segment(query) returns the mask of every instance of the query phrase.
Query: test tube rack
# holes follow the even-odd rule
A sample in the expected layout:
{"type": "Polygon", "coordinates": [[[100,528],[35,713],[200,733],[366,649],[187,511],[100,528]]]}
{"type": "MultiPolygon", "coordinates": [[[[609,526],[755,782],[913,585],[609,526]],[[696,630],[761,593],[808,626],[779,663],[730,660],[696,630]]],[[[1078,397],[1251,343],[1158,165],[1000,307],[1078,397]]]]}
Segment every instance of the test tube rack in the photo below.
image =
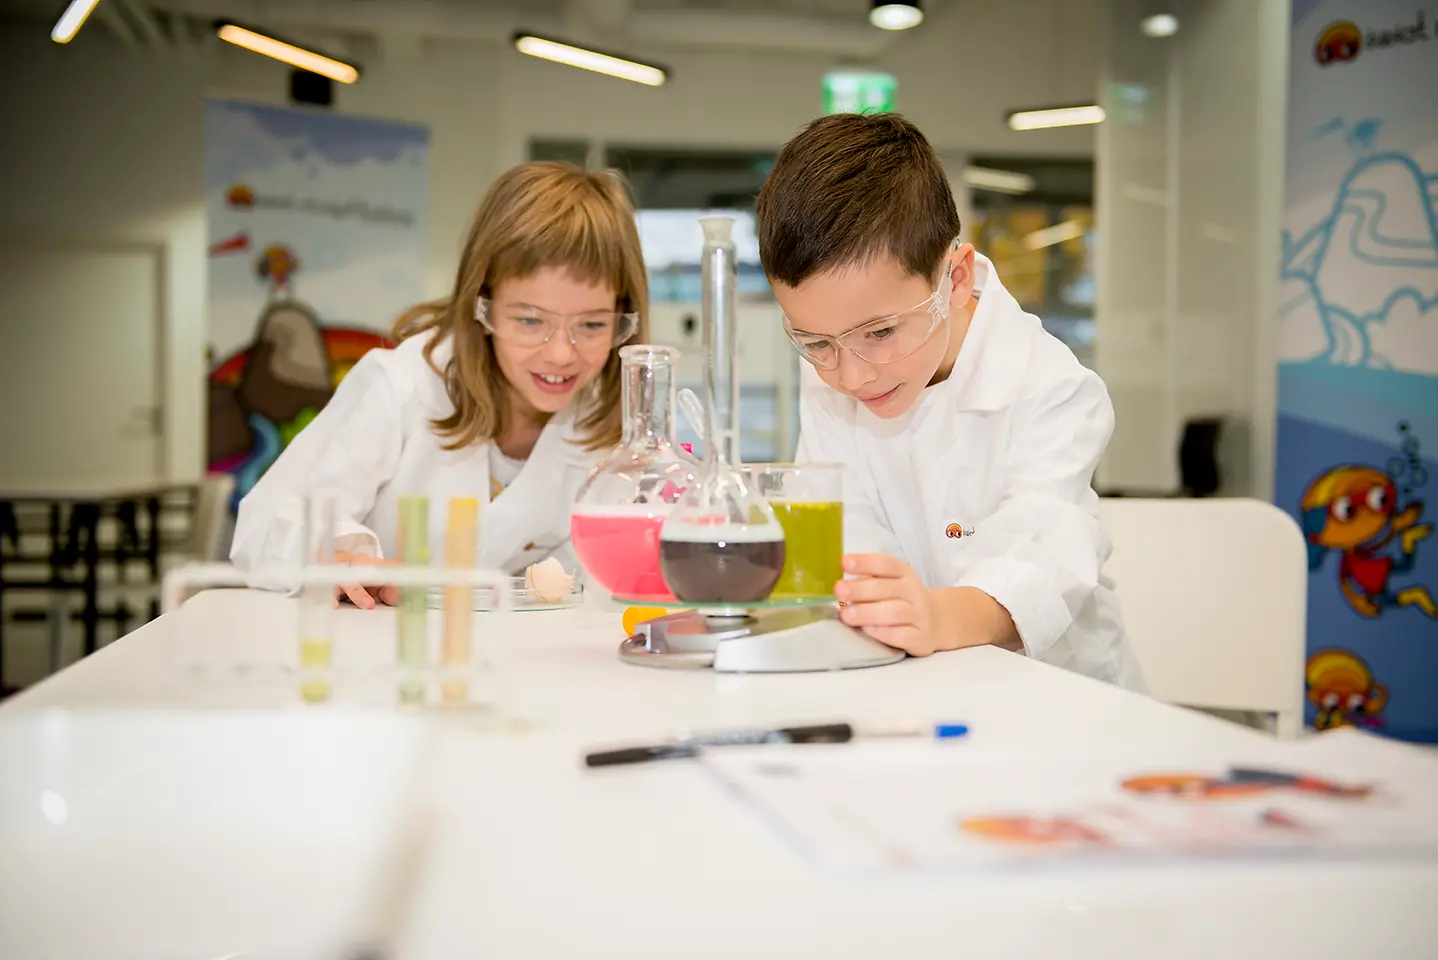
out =
{"type": "MultiPolygon", "coordinates": [[[[279,580],[309,586],[337,586],[356,581],[356,567],[341,564],[273,566],[244,570],[229,564],[188,564],[169,572],[162,580],[161,613],[179,608],[189,592],[206,589],[244,587],[252,580],[279,580]]],[[[382,567],[385,584],[400,587],[467,586],[494,590],[493,613],[510,612],[512,601],[512,578],[502,571],[490,569],[393,565],[382,567]]]]}
{"type": "MultiPolygon", "coordinates": [[[[356,582],[357,567],[341,564],[279,565],[243,570],[229,563],[187,564],[168,573],[162,581],[161,606],[163,614],[181,609],[189,594],[206,589],[244,587],[257,580],[298,584],[300,605],[307,602],[304,593],[312,587],[333,587],[356,582]]],[[[403,591],[436,587],[487,589],[493,592],[488,611],[491,616],[512,611],[512,578],[501,570],[452,566],[396,565],[383,567],[383,582],[403,591]]],[[[449,661],[456,651],[443,649],[441,663],[398,663],[396,670],[402,702],[426,702],[425,689],[430,679],[438,679],[443,701],[454,704],[468,702],[468,684],[463,675],[466,670],[449,661]]],[[[320,670],[301,668],[300,672],[312,679],[301,685],[302,698],[313,701],[328,700],[332,670],[328,666],[320,670]]],[[[416,612],[404,608],[404,601],[396,612],[401,630],[405,629],[404,619],[416,612]]],[[[466,610],[459,623],[467,634],[472,610],[466,610]]],[[[427,606],[417,612],[426,623],[429,615],[427,606]]],[[[446,630],[453,613],[445,609],[446,630]]],[[[330,591],[325,591],[325,603],[331,603],[330,591]]],[[[334,641],[332,634],[325,639],[326,646],[334,641]]]]}

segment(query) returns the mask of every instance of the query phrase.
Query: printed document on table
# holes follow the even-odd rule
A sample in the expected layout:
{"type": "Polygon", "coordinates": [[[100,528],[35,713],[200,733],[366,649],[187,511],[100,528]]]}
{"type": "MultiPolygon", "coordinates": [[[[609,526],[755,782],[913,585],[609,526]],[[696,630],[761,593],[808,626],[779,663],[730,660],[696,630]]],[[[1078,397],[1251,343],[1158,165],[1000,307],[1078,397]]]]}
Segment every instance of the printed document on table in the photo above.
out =
{"type": "Polygon", "coordinates": [[[1326,746],[1320,737],[1303,742],[1262,744],[1235,755],[1180,748],[1159,753],[1113,750],[1066,756],[1004,755],[963,744],[865,743],[711,750],[702,760],[710,773],[807,856],[826,866],[867,870],[912,871],[1114,865],[1245,858],[1438,859],[1438,756],[1416,748],[1341,738],[1326,746]]]}

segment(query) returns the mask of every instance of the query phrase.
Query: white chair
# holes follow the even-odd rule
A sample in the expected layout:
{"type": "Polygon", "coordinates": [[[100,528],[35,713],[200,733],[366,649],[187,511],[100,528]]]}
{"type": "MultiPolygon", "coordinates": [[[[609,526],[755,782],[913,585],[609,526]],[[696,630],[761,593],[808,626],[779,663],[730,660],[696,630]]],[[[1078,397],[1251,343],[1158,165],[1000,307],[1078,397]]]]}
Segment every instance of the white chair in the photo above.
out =
{"type": "Polygon", "coordinates": [[[1114,545],[1104,572],[1114,580],[1127,632],[1153,697],[1166,702],[1205,709],[1259,712],[1274,716],[1273,728],[1279,737],[1295,738],[1303,726],[1307,569],[1304,537],[1294,520],[1272,504],[1252,499],[1147,499],[1107,498],[1100,500],[1100,517],[1114,545]]]}

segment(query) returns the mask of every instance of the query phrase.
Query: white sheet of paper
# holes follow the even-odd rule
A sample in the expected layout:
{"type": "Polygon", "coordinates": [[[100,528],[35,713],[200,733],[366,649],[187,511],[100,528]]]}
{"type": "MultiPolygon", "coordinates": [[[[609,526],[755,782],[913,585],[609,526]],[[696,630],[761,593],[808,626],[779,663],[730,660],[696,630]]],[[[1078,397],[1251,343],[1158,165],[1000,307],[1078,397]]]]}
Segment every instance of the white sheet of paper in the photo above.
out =
{"type": "Polygon", "coordinates": [[[703,761],[708,770],[814,859],[828,866],[899,871],[1172,862],[1178,859],[1283,856],[1370,858],[1438,856],[1438,756],[1410,747],[1345,737],[1326,745],[1318,741],[1262,744],[1238,756],[1178,748],[1160,755],[1097,749],[1083,756],[999,755],[977,743],[865,743],[712,750],[703,761]]]}

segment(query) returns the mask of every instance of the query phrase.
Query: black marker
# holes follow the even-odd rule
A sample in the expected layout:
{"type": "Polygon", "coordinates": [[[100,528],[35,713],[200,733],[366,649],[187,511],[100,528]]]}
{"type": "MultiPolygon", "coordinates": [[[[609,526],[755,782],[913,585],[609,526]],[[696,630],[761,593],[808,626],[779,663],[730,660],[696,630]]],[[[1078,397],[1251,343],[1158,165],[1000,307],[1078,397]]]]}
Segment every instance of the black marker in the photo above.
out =
{"type": "Polygon", "coordinates": [[[645,762],[652,760],[696,757],[702,748],[709,747],[789,743],[839,743],[851,740],[854,734],[853,728],[846,723],[813,726],[782,728],[772,730],[752,729],[678,736],[676,743],[630,748],[587,754],[584,761],[588,767],[598,767],[645,762]]]}

